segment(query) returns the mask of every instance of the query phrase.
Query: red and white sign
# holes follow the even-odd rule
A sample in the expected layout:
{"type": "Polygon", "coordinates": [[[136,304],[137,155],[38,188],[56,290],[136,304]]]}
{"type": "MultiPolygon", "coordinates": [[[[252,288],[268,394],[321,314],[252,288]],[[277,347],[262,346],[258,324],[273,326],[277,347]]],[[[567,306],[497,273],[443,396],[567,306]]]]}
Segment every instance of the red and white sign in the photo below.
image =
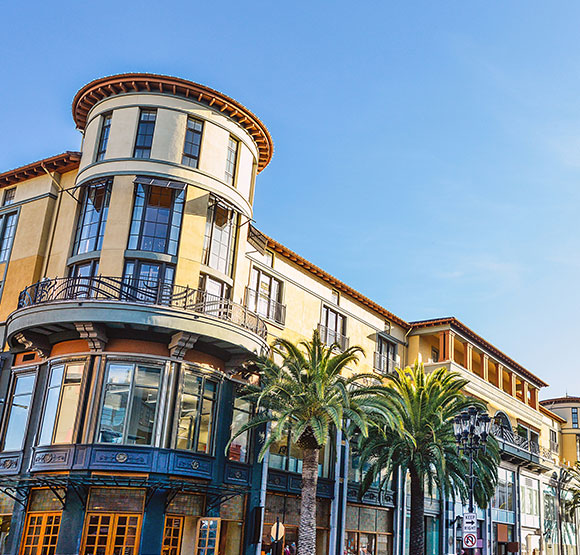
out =
{"type": "Polygon", "coordinates": [[[463,535],[463,547],[468,548],[475,548],[477,543],[477,537],[475,534],[471,533],[467,533],[463,535]]]}

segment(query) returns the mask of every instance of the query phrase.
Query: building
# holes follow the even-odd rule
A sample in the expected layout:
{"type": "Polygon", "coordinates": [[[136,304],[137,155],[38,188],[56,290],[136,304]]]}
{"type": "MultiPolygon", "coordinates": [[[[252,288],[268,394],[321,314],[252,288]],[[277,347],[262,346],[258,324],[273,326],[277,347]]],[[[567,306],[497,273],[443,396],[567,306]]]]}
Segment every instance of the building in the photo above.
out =
{"type": "MultiPolygon", "coordinates": [[[[479,512],[480,553],[557,553],[558,529],[566,528],[569,553],[575,552],[575,525],[558,517],[562,463],[570,456],[560,448],[568,420],[555,406],[538,403],[544,382],[453,317],[408,323],[255,228],[251,223],[256,177],[272,159],[273,142],[264,124],[242,104],[208,87],[173,77],[145,74],[127,74],[97,79],[81,89],[73,100],[73,118],[83,137],[82,152],[68,152],[0,174],[0,330],[6,349],[2,354],[0,456],[0,554],[157,554],[252,555],[268,550],[270,528],[278,520],[284,523],[287,543],[297,539],[301,460],[288,438],[273,447],[263,465],[255,460],[260,434],[241,435],[226,452],[231,432],[247,422],[252,408],[238,398],[239,387],[256,376],[247,358],[264,351],[273,337],[304,338],[317,326],[325,342],[361,345],[367,354],[359,369],[385,374],[420,357],[428,367],[446,365],[469,377],[468,394],[488,401],[502,450],[501,480],[491,509],[479,512]],[[543,533],[547,522],[555,534],[543,533]]],[[[318,554],[405,554],[408,503],[404,476],[397,476],[389,490],[370,489],[361,499],[359,492],[361,471],[356,452],[340,437],[321,456],[318,498],[318,554]]],[[[455,553],[461,537],[458,517],[464,508],[442,499],[427,499],[428,554],[455,553]]]]}

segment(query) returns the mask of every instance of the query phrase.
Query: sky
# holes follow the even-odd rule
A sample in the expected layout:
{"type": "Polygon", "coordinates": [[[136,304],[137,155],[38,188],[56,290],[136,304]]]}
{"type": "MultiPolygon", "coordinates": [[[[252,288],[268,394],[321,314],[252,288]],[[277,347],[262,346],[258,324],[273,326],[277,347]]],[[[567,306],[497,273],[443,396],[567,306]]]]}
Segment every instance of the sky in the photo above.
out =
{"type": "Polygon", "coordinates": [[[105,75],[136,71],[168,74],[199,82],[228,94],[256,113],[270,130],[276,148],[270,165],[258,176],[254,215],[257,227],[408,321],[453,315],[551,385],[540,396],[580,395],[580,365],[576,359],[579,343],[580,201],[580,8],[579,2],[501,1],[367,1],[221,2],[42,1],[4,3],[0,39],[0,172],[81,146],[70,112],[73,95],[87,82],[105,75]]]}

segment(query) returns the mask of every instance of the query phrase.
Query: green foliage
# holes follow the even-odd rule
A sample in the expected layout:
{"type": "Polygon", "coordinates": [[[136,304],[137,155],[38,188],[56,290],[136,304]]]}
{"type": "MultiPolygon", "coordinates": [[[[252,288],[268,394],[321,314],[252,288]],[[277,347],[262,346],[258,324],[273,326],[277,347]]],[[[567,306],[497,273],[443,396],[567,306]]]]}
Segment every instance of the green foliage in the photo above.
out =
{"type": "MultiPolygon", "coordinates": [[[[363,479],[363,492],[380,476],[384,477],[383,482],[389,478],[395,468],[413,472],[423,479],[427,493],[431,495],[436,488],[444,496],[459,496],[465,502],[468,498],[468,485],[469,465],[467,458],[458,453],[453,428],[453,418],[472,405],[484,410],[484,404],[463,394],[462,390],[468,382],[457,373],[442,368],[427,374],[422,364],[417,363],[412,367],[408,367],[389,376],[384,395],[385,406],[391,414],[391,419],[373,428],[368,436],[360,439],[359,446],[362,464],[366,463],[370,466],[363,479]]],[[[499,448],[494,438],[490,438],[485,452],[480,451],[474,463],[476,479],[474,497],[479,507],[485,508],[493,496],[497,480],[497,469],[499,462],[499,448]]]]}
{"type": "Polygon", "coordinates": [[[336,430],[343,430],[345,420],[351,421],[350,428],[343,431],[348,435],[357,430],[364,436],[368,435],[369,423],[379,415],[386,422],[390,422],[390,416],[385,410],[383,390],[375,374],[354,374],[349,377],[344,375],[358,363],[358,356],[364,351],[359,347],[352,347],[340,353],[337,345],[326,346],[315,329],[311,341],[303,341],[297,344],[284,339],[277,339],[272,347],[271,356],[258,358],[257,365],[260,372],[259,384],[246,386],[242,395],[256,407],[256,416],[235,434],[240,435],[249,429],[261,427],[268,423],[273,425],[259,453],[259,460],[262,460],[270,446],[281,439],[291,430],[293,440],[301,448],[321,449],[336,430]]]}

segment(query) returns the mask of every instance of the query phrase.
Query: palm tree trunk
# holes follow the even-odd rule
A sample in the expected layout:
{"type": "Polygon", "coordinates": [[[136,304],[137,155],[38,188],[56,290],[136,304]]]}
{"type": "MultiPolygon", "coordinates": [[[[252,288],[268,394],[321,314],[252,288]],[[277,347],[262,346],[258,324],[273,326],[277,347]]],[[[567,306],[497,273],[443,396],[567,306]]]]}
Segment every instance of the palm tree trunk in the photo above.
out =
{"type": "Polygon", "coordinates": [[[300,524],[298,542],[298,555],[312,555],[316,553],[316,496],[318,477],[318,471],[319,449],[312,449],[304,448],[303,453],[301,502],[300,524]]]}
{"type": "Polygon", "coordinates": [[[411,491],[410,524],[409,555],[424,555],[425,551],[424,511],[424,486],[423,477],[418,474],[415,469],[410,469],[411,491]]]}

